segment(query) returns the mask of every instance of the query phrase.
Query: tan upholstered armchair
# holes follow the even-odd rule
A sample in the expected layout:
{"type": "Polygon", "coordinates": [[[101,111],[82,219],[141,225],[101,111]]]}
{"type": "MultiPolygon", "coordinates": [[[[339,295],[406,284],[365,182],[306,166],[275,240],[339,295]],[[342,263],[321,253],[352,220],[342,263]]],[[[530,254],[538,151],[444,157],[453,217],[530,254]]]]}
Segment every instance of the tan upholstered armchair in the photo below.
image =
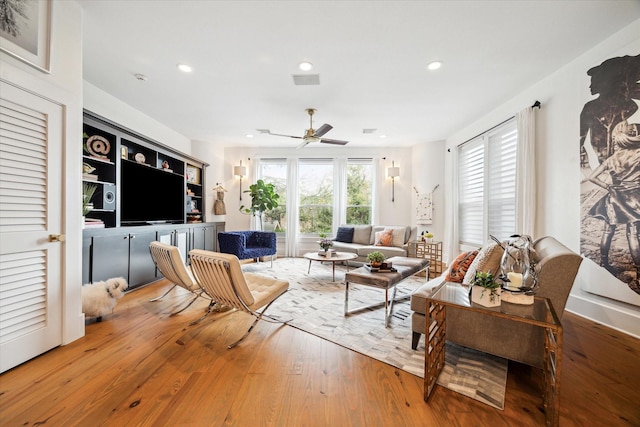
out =
{"type": "MultiPolygon", "coordinates": [[[[447,307],[446,339],[464,346],[536,367],[542,367],[543,330],[537,326],[511,322],[505,319],[487,316],[474,312],[447,307]]],[[[582,258],[552,237],[543,237],[533,242],[539,266],[538,282],[539,286],[537,296],[549,298],[558,317],[562,320],[564,309],[582,258]]],[[[426,297],[434,286],[427,284],[416,291],[412,296],[411,306],[414,311],[412,315],[412,326],[414,337],[412,348],[417,348],[418,341],[425,330],[426,322],[425,317],[426,297]]]]}

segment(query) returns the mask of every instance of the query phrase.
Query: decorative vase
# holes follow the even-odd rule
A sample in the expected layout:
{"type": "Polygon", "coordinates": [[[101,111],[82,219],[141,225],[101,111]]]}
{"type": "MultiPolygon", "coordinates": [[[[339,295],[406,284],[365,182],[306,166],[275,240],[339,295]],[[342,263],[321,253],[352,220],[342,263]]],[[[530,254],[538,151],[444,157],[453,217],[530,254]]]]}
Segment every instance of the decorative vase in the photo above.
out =
{"type": "Polygon", "coordinates": [[[501,305],[501,289],[499,288],[493,290],[493,295],[491,289],[480,286],[474,285],[471,290],[471,298],[472,302],[486,307],[495,307],[501,305]]]}

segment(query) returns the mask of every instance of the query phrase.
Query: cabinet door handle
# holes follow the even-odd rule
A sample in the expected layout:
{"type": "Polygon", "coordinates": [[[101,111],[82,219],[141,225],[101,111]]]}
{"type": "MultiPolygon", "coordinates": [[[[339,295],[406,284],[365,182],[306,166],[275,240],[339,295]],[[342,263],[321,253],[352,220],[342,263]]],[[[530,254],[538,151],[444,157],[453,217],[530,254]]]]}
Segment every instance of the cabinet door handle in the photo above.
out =
{"type": "Polygon", "coordinates": [[[125,240],[130,238],[129,237],[127,234],[125,237],[124,235],[124,238],[125,240]]]}
{"type": "Polygon", "coordinates": [[[134,235],[130,235],[130,239],[135,239],[136,236],[134,235]]]}
{"type": "Polygon", "coordinates": [[[48,238],[49,242],[65,242],[66,238],[67,237],[63,234],[49,234],[48,238]]]}

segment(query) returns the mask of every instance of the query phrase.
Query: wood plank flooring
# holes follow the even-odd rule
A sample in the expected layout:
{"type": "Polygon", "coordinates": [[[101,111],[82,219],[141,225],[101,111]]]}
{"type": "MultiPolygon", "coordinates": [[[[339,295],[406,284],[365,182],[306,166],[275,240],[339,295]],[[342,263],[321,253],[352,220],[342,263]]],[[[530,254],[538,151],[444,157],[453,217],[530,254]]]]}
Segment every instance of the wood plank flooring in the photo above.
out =
{"type": "MultiPolygon", "coordinates": [[[[170,285],[163,281],[129,293],[119,302],[114,313],[99,323],[87,323],[85,338],[53,350],[5,373],[0,376],[0,424],[4,426],[426,426],[544,426],[541,393],[541,371],[510,362],[504,412],[437,386],[428,404],[423,401],[423,379],[291,327],[260,322],[248,338],[235,349],[227,350],[226,346],[244,333],[253,320],[247,314],[231,312],[216,313],[198,325],[189,326],[189,322],[200,317],[207,303],[202,299],[178,316],[169,317],[169,313],[189,300],[190,296],[178,289],[157,303],[147,301],[168,289],[170,285]]],[[[562,426],[640,426],[640,340],[565,312],[564,356],[560,398],[562,426]]]]}

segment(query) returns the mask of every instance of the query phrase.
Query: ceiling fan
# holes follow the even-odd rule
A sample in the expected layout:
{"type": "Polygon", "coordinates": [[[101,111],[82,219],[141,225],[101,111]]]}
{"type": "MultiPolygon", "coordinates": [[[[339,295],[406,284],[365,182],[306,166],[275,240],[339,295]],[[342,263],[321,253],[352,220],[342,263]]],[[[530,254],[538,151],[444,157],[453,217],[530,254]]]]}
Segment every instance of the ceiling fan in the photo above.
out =
{"type": "Polygon", "coordinates": [[[310,128],[306,130],[304,136],[298,136],[279,134],[268,132],[271,135],[288,137],[292,138],[301,139],[304,141],[296,148],[301,148],[311,143],[317,142],[338,145],[345,145],[349,141],[321,138],[334,127],[326,123],[316,130],[313,129],[313,114],[317,111],[311,107],[304,110],[308,113],[310,122],[310,128]]]}

